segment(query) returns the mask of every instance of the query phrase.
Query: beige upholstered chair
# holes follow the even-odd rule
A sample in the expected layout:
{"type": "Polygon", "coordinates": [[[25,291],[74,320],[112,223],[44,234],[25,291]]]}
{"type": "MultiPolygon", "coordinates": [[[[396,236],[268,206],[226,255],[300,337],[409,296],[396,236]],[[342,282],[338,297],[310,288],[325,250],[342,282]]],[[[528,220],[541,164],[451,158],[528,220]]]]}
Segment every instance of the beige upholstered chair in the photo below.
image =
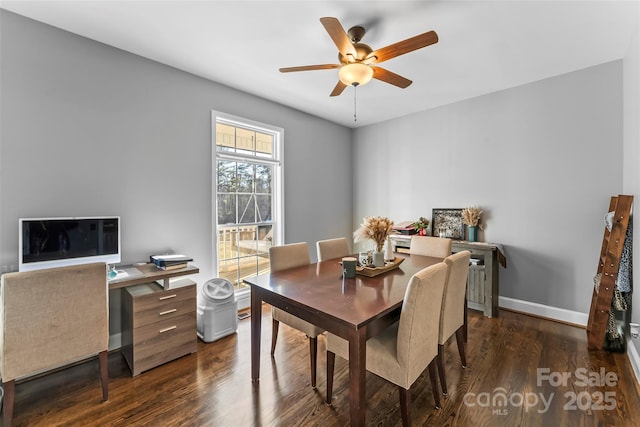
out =
{"type": "Polygon", "coordinates": [[[450,238],[445,238],[426,236],[421,236],[413,235],[411,239],[409,254],[411,254],[435,257],[444,258],[451,255],[451,248],[452,242],[450,238]]]}
{"type": "MultiPolygon", "coordinates": [[[[309,339],[311,374],[311,384],[314,389],[316,385],[317,345],[317,337],[324,331],[312,324],[276,307],[272,307],[272,338],[271,355],[274,355],[279,327],[279,323],[282,322],[306,334],[309,339]]],[[[304,242],[284,245],[269,248],[270,264],[270,270],[273,272],[310,264],[310,260],[308,244],[304,242]]]]}
{"type": "MultiPolygon", "coordinates": [[[[376,336],[369,339],[366,344],[366,369],[398,386],[399,390],[402,419],[405,426],[410,424],[409,415],[410,387],[428,366],[436,408],[440,408],[440,400],[437,382],[436,367],[438,328],[442,299],[448,266],[442,262],[421,270],[412,277],[406,290],[399,321],[376,336]]],[[[349,349],[347,341],[327,332],[327,391],[326,402],[331,405],[335,353],[348,360],[349,349]]]]}
{"type": "Polygon", "coordinates": [[[466,293],[470,254],[470,251],[462,251],[445,258],[445,262],[448,266],[448,272],[443,299],[440,320],[438,348],[438,368],[441,386],[444,394],[448,393],[445,377],[443,348],[445,344],[454,333],[455,333],[459,353],[463,368],[466,368],[466,360],[464,346],[464,334],[466,302],[466,293]]]}
{"type": "Polygon", "coordinates": [[[108,324],[108,289],[105,263],[92,263],[82,265],[3,274],[0,281],[0,320],[1,324],[0,345],[0,369],[4,390],[4,427],[11,425],[15,394],[15,382],[43,372],[98,355],[99,359],[103,402],[108,399],[108,378],[107,355],[109,337],[108,324]]]}
{"type": "Polygon", "coordinates": [[[351,255],[351,253],[347,239],[343,237],[331,239],[316,241],[317,255],[318,261],[324,261],[330,259],[351,255]]]}

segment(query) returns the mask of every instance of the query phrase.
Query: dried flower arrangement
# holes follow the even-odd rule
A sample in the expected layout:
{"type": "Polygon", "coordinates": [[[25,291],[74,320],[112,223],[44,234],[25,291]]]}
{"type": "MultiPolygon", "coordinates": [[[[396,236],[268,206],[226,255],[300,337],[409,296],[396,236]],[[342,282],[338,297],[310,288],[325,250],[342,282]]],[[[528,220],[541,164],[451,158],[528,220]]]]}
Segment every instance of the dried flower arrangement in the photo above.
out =
{"type": "Polygon", "coordinates": [[[394,222],[385,217],[373,217],[369,216],[364,218],[362,223],[358,229],[353,233],[354,241],[359,242],[366,240],[372,240],[376,245],[376,249],[379,253],[382,251],[384,244],[388,236],[391,233],[394,222]]]}
{"type": "Polygon", "coordinates": [[[483,211],[479,208],[475,206],[469,206],[471,207],[464,208],[462,212],[462,220],[465,225],[470,226],[474,226],[483,227],[480,223],[481,218],[483,211]]]}

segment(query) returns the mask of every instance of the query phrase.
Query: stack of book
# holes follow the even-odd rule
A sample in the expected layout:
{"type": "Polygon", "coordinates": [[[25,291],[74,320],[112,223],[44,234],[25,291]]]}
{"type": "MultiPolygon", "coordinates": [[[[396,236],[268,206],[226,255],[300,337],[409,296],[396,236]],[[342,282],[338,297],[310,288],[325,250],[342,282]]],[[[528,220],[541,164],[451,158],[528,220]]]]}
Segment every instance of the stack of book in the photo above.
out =
{"type": "Polygon", "coordinates": [[[395,225],[392,229],[395,233],[403,235],[410,235],[417,234],[418,231],[415,229],[413,221],[404,221],[406,222],[401,222],[395,225]]]}
{"type": "Polygon", "coordinates": [[[169,255],[154,255],[150,256],[150,261],[160,269],[165,270],[170,270],[186,268],[188,266],[188,262],[193,261],[193,259],[184,255],[178,254],[173,254],[169,255]]]}

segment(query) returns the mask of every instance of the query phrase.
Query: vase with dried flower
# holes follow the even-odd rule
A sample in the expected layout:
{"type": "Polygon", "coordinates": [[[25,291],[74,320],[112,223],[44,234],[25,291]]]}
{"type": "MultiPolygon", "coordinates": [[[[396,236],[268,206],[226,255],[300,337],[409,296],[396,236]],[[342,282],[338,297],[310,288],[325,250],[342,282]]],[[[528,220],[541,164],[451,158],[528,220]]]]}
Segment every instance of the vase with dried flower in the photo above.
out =
{"type": "Polygon", "coordinates": [[[478,238],[477,233],[478,229],[482,230],[482,225],[480,222],[483,211],[479,208],[475,206],[471,206],[466,208],[462,212],[462,220],[464,224],[468,226],[468,241],[472,242],[476,242],[478,238]]]}
{"type": "Polygon", "coordinates": [[[375,246],[375,250],[373,256],[373,263],[375,267],[384,267],[384,256],[383,249],[385,242],[391,232],[394,223],[389,218],[377,216],[378,217],[369,216],[364,218],[362,223],[358,229],[353,234],[354,240],[356,243],[371,239],[375,246]]]}

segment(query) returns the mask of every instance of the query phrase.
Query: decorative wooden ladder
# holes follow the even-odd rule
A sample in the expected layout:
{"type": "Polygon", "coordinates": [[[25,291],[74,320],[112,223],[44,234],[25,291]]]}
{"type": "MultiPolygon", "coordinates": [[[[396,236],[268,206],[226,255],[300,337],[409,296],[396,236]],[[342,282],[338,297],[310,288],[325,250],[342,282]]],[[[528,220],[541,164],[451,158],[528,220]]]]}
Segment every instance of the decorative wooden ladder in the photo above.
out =
{"type": "Polygon", "coordinates": [[[594,286],[587,328],[588,344],[589,349],[598,350],[603,349],[605,337],[614,290],[619,269],[620,259],[622,254],[627,227],[629,222],[633,203],[633,196],[627,195],[618,195],[611,198],[608,212],[614,212],[613,224],[610,232],[605,225],[603,240],[597,272],[601,274],[601,278],[598,292],[594,286]]]}

